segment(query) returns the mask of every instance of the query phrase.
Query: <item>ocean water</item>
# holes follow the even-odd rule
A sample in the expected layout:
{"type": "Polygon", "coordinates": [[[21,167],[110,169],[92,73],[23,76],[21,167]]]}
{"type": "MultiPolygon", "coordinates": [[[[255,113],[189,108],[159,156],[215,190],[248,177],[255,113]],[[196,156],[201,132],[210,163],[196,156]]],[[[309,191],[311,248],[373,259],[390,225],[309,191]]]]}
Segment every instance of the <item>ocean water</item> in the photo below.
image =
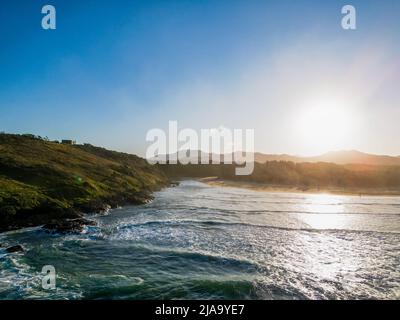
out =
{"type": "Polygon", "coordinates": [[[67,235],[49,235],[37,227],[0,235],[0,243],[7,245],[21,244],[28,250],[21,254],[6,254],[0,247],[0,299],[302,299],[400,299],[400,198],[390,197],[342,196],[260,192],[235,188],[213,187],[194,181],[183,181],[180,186],[158,192],[154,201],[146,205],[119,208],[102,215],[91,216],[98,222],[98,227],[88,227],[83,234],[67,235]],[[53,265],[57,273],[56,290],[43,290],[41,285],[43,265],[53,265]]]}

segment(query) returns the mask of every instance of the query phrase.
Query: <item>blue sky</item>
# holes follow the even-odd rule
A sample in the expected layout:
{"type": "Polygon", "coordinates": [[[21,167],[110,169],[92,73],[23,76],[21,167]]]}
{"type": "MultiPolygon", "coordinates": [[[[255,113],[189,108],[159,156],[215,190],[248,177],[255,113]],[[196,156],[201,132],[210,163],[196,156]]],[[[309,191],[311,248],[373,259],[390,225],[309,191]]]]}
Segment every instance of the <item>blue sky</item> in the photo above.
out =
{"type": "Polygon", "coordinates": [[[104,0],[66,1],[6,0],[0,2],[0,131],[20,133],[30,132],[54,139],[71,138],[114,149],[144,155],[147,144],[145,140],[147,130],[158,127],[167,128],[169,120],[177,120],[181,128],[189,127],[194,129],[220,127],[256,129],[256,150],[271,153],[312,154],[337,149],[356,149],[367,152],[399,155],[400,84],[400,2],[396,0],[366,1],[223,1],[187,0],[173,1],[108,1],[104,0]],[[314,113],[315,108],[328,108],[327,104],[340,109],[335,122],[346,116],[346,124],[338,123],[337,128],[344,134],[341,139],[326,131],[318,143],[308,141],[323,128],[311,130],[313,118],[303,119],[304,114],[314,113]],[[350,3],[357,8],[357,30],[346,31],[341,28],[341,7],[350,3]],[[41,7],[46,4],[55,5],[57,12],[57,29],[46,31],[41,28],[41,7]]]}

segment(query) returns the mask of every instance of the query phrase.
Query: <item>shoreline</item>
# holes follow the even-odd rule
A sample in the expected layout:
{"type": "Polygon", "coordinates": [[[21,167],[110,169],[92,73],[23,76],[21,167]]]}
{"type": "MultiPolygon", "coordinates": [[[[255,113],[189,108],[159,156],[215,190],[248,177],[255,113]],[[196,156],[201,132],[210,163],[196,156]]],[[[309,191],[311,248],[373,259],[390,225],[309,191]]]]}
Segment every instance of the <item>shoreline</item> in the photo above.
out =
{"type": "MultiPolygon", "coordinates": [[[[29,228],[41,227],[50,230],[60,230],[73,232],[82,228],[87,225],[91,225],[92,221],[89,219],[91,214],[101,214],[106,212],[111,209],[115,209],[119,207],[143,205],[154,200],[154,191],[157,191],[158,189],[152,191],[132,193],[129,197],[125,195],[113,196],[107,199],[92,199],[85,203],[80,205],[75,205],[66,208],[39,206],[23,212],[17,212],[18,216],[13,220],[9,221],[7,225],[0,224],[0,234],[13,231],[29,228]]],[[[168,185],[159,187],[159,189],[170,186],[168,185]]]]}
{"type": "Polygon", "coordinates": [[[221,179],[217,177],[207,177],[203,178],[199,178],[196,180],[211,186],[226,187],[246,189],[260,192],[279,193],[287,193],[310,194],[327,194],[347,196],[377,196],[400,197],[400,190],[363,189],[343,189],[324,187],[320,188],[310,187],[311,188],[296,186],[287,186],[273,185],[255,182],[237,181],[221,179]]]}

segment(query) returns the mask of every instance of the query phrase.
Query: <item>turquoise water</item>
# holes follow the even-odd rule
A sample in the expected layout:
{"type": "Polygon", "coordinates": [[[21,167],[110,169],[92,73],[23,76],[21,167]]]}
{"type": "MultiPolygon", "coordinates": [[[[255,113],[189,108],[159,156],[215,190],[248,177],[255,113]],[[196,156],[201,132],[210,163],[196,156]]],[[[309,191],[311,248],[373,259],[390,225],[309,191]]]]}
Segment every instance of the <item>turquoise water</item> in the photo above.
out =
{"type": "Polygon", "coordinates": [[[0,243],[7,245],[22,244],[27,251],[21,254],[6,254],[0,247],[0,299],[256,299],[400,299],[400,197],[359,197],[260,192],[233,188],[212,187],[196,181],[185,181],[179,186],[158,192],[153,202],[143,206],[119,208],[104,215],[91,216],[98,222],[98,227],[88,227],[84,233],[75,235],[50,235],[37,228],[27,229],[0,235],[0,243]],[[44,265],[54,265],[57,273],[56,290],[41,289],[41,270],[44,265]]]}

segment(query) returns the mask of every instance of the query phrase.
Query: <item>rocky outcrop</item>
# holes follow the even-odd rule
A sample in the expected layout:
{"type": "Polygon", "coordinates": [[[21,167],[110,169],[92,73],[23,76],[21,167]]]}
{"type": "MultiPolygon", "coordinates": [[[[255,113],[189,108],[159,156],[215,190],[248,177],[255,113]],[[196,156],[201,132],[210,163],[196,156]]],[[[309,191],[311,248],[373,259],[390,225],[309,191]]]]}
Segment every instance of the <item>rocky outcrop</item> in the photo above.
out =
{"type": "Polygon", "coordinates": [[[41,206],[33,209],[27,210],[21,210],[15,215],[10,217],[4,215],[0,217],[0,232],[8,231],[28,227],[32,227],[50,223],[56,220],[56,219],[62,221],[68,219],[76,219],[82,217],[82,213],[72,208],[62,208],[55,206],[45,204],[41,206]]]}
{"type": "Polygon", "coordinates": [[[137,192],[123,195],[115,196],[105,199],[97,199],[91,200],[81,205],[77,206],[77,210],[83,213],[101,213],[106,212],[111,209],[116,208],[127,205],[139,205],[147,203],[153,200],[154,198],[151,192],[143,191],[141,192],[137,192]]]}
{"type": "Polygon", "coordinates": [[[5,249],[5,252],[10,253],[14,253],[23,252],[25,251],[23,247],[20,245],[16,245],[9,247],[5,249]]]}

